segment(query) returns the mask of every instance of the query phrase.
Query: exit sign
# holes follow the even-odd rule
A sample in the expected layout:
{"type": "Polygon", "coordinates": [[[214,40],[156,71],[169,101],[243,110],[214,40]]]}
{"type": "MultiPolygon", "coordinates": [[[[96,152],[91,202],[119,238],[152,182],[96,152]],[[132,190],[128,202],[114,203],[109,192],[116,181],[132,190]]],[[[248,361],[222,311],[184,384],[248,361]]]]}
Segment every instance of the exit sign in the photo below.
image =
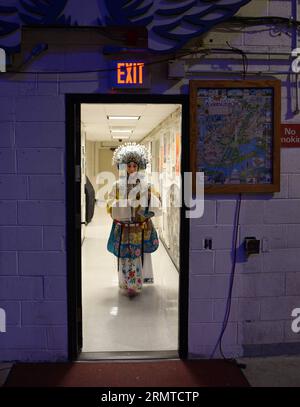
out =
{"type": "Polygon", "coordinates": [[[122,60],[116,61],[111,61],[111,79],[113,88],[134,88],[132,89],[141,88],[150,88],[150,81],[148,67],[144,61],[122,60]]]}
{"type": "Polygon", "coordinates": [[[281,125],[281,147],[300,147],[300,124],[290,123],[292,124],[285,123],[281,125]]]}

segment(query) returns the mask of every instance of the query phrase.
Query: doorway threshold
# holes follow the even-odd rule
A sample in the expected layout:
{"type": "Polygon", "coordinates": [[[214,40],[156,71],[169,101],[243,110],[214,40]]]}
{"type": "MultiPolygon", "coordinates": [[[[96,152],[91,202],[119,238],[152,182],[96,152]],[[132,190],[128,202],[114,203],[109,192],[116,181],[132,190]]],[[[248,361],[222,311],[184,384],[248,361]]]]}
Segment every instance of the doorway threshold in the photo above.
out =
{"type": "Polygon", "coordinates": [[[178,360],[179,358],[178,351],[173,350],[167,351],[133,351],[129,352],[125,351],[105,352],[81,352],[78,357],[77,361],[81,362],[82,361],[89,361],[110,360],[125,360],[123,361],[132,360],[144,360],[167,359],[174,359],[178,360]]]}

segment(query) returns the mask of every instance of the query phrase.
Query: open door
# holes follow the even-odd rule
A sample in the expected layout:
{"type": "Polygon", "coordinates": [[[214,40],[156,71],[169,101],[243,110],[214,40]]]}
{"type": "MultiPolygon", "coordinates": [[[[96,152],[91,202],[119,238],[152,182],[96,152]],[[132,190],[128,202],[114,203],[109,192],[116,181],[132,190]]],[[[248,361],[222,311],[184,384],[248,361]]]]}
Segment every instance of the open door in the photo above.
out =
{"type": "Polygon", "coordinates": [[[81,275],[81,244],[82,240],[81,229],[81,152],[81,136],[80,113],[80,105],[66,96],[66,137],[67,187],[67,233],[66,237],[67,257],[67,267],[68,273],[67,277],[68,301],[68,342],[69,350],[68,352],[70,360],[76,360],[82,349],[82,298],[81,275]]]}
{"type": "MultiPolygon", "coordinates": [[[[67,107],[67,194],[68,206],[67,210],[68,216],[67,232],[68,286],[69,321],[69,356],[71,360],[76,360],[79,356],[83,347],[82,296],[82,260],[81,245],[86,233],[86,226],[82,210],[84,206],[82,198],[82,177],[86,175],[82,169],[84,152],[86,160],[86,134],[84,134],[84,144],[83,139],[81,108],[82,104],[108,103],[113,104],[118,103],[145,104],[149,103],[156,104],[177,104],[181,106],[181,133],[182,137],[181,150],[181,174],[189,170],[189,160],[188,107],[188,97],[184,96],[144,95],[66,95],[67,107]]],[[[188,250],[189,229],[188,220],[184,217],[186,207],[182,206],[179,211],[180,231],[177,244],[180,248],[180,255],[176,257],[176,245],[170,237],[177,229],[167,224],[173,216],[170,212],[162,221],[163,234],[161,242],[164,249],[169,251],[169,256],[176,267],[177,263],[179,275],[178,306],[178,356],[183,359],[187,357],[188,307],[188,250]]],[[[161,147],[157,140],[150,140],[149,145],[157,155],[156,149],[161,147]]],[[[117,358],[112,353],[107,351],[107,358],[117,358]]],[[[178,150],[178,135],[174,135],[174,139],[178,150]]],[[[162,137],[167,140],[168,136],[167,132],[163,132],[162,137]]],[[[143,357],[143,352],[137,352],[137,356],[143,357]]],[[[171,152],[165,151],[163,154],[167,155],[171,152]]],[[[182,187],[182,198],[185,192],[182,187]]]]}

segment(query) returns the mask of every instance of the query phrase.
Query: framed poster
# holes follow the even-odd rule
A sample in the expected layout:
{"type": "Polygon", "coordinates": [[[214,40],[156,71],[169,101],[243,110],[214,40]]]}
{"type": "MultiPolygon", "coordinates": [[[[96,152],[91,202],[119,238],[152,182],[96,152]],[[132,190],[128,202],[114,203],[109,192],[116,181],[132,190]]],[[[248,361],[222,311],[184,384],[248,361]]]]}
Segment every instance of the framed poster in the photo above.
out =
{"type": "MultiPolygon", "coordinates": [[[[149,141],[147,146],[148,150],[150,153],[151,157],[153,157],[152,142],[153,141],[149,141]]],[[[152,169],[153,163],[151,159],[150,162],[147,167],[147,171],[148,175],[151,175],[152,171],[152,169]]]]}
{"type": "Polygon", "coordinates": [[[176,136],[175,149],[175,173],[178,177],[180,174],[180,162],[181,150],[180,133],[178,132],[176,132],[175,138],[176,136]]]}
{"type": "Polygon", "coordinates": [[[155,172],[159,172],[160,170],[160,142],[159,138],[156,138],[154,142],[154,150],[155,152],[153,157],[151,158],[153,159],[155,164],[154,166],[154,170],[155,172]]]}
{"type": "Polygon", "coordinates": [[[191,167],[193,174],[193,190],[195,194],[196,172],[204,172],[205,193],[276,192],[280,191],[280,126],[281,114],[280,110],[281,90],[281,81],[276,80],[190,80],[190,87],[191,141],[190,145],[191,167]]]}

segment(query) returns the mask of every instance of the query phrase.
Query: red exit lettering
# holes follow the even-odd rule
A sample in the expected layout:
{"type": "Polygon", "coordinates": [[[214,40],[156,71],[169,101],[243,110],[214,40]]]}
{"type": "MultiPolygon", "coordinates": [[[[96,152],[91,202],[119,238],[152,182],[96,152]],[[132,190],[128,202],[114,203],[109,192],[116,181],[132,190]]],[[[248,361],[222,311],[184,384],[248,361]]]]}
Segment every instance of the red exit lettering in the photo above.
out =
{"type": "Polygon", "coordinates": [[[117,83],[120,84],[143,84],[144,77],[143,76],[144,63],[128,63],[124,62],[122,63],[118,63],[117,66],[117,83]]]}

